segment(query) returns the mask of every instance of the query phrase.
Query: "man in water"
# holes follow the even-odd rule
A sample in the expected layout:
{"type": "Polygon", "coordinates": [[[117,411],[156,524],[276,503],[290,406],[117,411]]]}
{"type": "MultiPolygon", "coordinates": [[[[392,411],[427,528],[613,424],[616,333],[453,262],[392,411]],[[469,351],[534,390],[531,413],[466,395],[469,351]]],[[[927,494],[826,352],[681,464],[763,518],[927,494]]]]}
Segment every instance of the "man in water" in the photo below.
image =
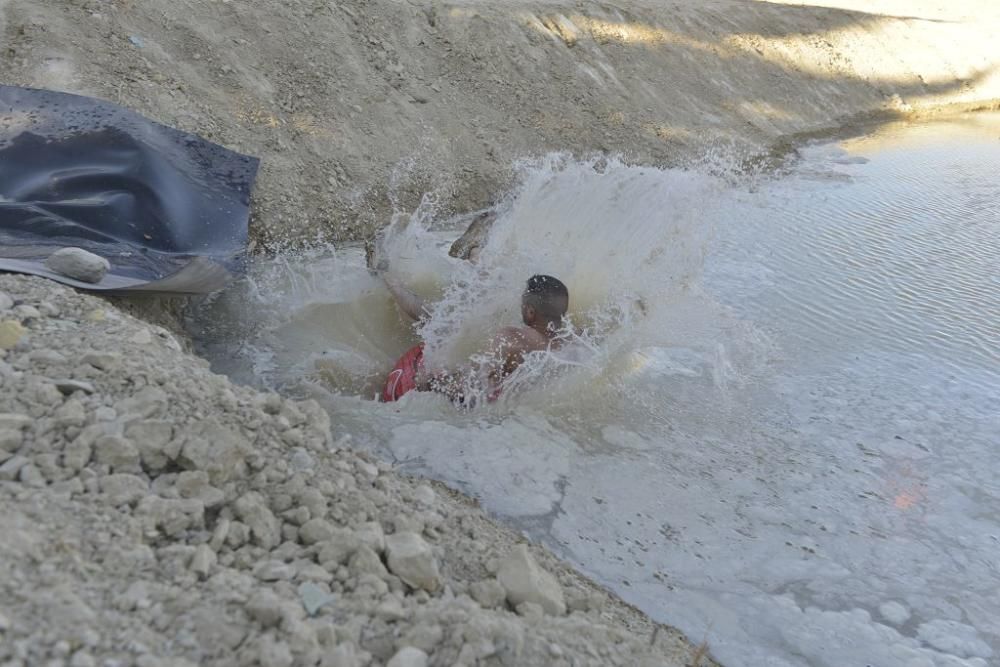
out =
{"type": "MultiPolygon", "coordinates": [[[[496,400],[501,392],[503,381],[515,371],[529,353],[558,347],[558,335],[564,327],[563,320],[568,308],[569,297],[567,287],[556,278],[545,275],[534,275],[528,281],[522,297],[521,310],[523,326],[505,327],[494,335],[487,350],[487,363],[485,368],[486,394],[489,400],[496,400]]],[[[439,392],[456,402],[465,404],[469,398],[467,392],[477,378],[474,368],[428,372],[423,364],[423,343],[408,350],[398,361],[387,378],[381,397],[384,402],[395,401],[411,390],[439,392]]],[[[389,276],[384,276],[384,281],[402,310],[415,320],[426,316],[425,302],[389,276]]]]}

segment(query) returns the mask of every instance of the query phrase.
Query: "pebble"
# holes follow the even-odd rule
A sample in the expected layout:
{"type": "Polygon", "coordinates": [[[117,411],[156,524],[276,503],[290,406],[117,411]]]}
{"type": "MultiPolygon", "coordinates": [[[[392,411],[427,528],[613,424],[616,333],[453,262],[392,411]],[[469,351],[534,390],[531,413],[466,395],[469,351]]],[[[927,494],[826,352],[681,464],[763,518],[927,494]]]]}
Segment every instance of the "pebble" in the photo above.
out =
{"type": "Polygon", "coordinates": [[[21,469],[30,463],[29,459],[23,456],[15,456],[0,465],[0,481],[12,481],[16,479],[21,469]]]}
{"type": "Polygon", "coordinates": [[[262,581],[272,581],[291,580],[294,576],[295,572],[294,567],[279,560],[270,560],[259,563],[253,570],[255,576],[262,581]]]}
{"type": "Polygon", "coordinates": [[[81,391],[87,394],[93,394],[95,391],[93,384],[83,381],[64,379],[66,380],[55,380],[54,383],[58,390],[65,395],[71,395],[77,391],[81,391]]]}
{"type": "Polygon", "coordinates": [[[217,557],[214,551],[206,544],[200,544],[196,549],[192,557],[190,564],[190,568],[195,574],[199,575],[202,579],[207,578],[217,561],[217,557]]]}
{"type": "Polygon", "coordinates": [[[410,586],[432,592],[438,589],[441,583],[441,579],[436,561],[430,546],[418,534],[403,532],[391,535],[386,538],[387,563],[390,571],[410,586]]]}
{"type": "Polygon", "coordinates": [[[413,647],[404,647],[397,652],[388,662],[386,667],[427,667],[429,656],[423,651],[413,647]]]}
{"type": "Polygon", "coordinates": [[[149,484],[142,478],[132,474],[113,474],[102,478],[100,482],[101,490],[111,505],[116,506],[127,504],[131,505],[136,503],[144,497],[149,491],[149,484]]]}
{"type": "Polygon", "coordinates": [[[22,446],[24,439],[22,431],[13,429],[2,429],[0,432],[0,452],[6,452],[11,453],[16,452],[22,446]]]}
{"type": "Polygon", "coordinates": [[[27,415],[19,413],[0,413],[0,429],[23,430],[29,427],[33,420],[27,415]]]}
{"type": "Polygon", "coordinates": [[[41,312],[33,306],[26,304],[22,304],[15,307],[12,312],[18,318],[23,322],[23,321],[42,318],[41,312]]]}
{"type": "Polygon", "coordinates": [[[0,311],[10,310],[14,305],[14,301],[7,293],[0,291],[0,311]]]}
{"type": "Polygon", "coordinates": [[[13,349],[23,338],[26,330],[20,322],[16,320],[4,320],[0,322],[0,350],[6,350],[13,349]]]}
{"type": "Polygon", "coordinates": [[[83,249],[75,247],[68,247],[55,251],[45,261],[45,266],[54,272],[73,279],[92,284],[99,283],[110,269],[110,264],[107,259],[83,249]]]}
{"type": "Polygon", "coordinates": [[[316,584],[311,582],[304,582],[299,586],[297,591],[302,602],[304,608],[309,616],[315,616],[320,609],[334,602],[335,598],[333,595],[325,591],[316,584]]]}
{"type": "Polygon", "coordinates": [[[328,540],[333,537],[336,531],[334,525],[323,519],[311,519],[303,524],[299,531],[299,536],[303,543],[307,545],[311,545],[328,540]]]}
{"type": "Polygon", "coordinates": [[[505,588],[507,600],[515,607],[524,602],[532,602],[538,604],[547,613],[553,615],[565,615],[566,609],[563,591],[555,577],[540,567],[529,552],[526,545],[521,544],[516,546],[502,562],[497,573],[497,580],[505,588]]]}

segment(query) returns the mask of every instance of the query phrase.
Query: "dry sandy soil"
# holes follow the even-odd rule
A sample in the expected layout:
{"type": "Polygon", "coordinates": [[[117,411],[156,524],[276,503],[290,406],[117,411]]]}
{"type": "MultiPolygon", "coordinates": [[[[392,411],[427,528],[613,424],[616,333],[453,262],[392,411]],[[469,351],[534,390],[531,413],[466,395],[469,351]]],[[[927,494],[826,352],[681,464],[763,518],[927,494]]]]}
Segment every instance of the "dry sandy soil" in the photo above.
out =
{"type": "MultiPolygon", "coordinates": [[[[110,304],[36,278],[0,276],[0,628],[0,666],[178,667],[196,664],[277,666],[665,665],[708,664],[689,643],[599,590],[540,549],[517,550],[518,538],[445,489],[410,480],[331,442],[329,418],[316,406],[255,393],[212,374],[166,330],[133,318],[110,304]]],[[[808,4],[738,0],[463,2],[359,0],[0,0],[0,81],[99,96],[263,159],[252,228],[256,243],[363,237],[430,189],[438,192],[446,209],[463,211],[489,204],[513,179],[512,160],[554,150],[623,152],[634,162],[680,164],[719,144],[755,156],[809,134],[948,107],[992,107],[1000,97],[1000,5],[992,1],[829,0],[808,4]]]]}
{"type": "Polygon", "coordinates": [[[488,204],[510,182],[512,160],[553,150],[622,152],[635,161],[657,164],[681,163],[719,141],[754,154],[789,136],[833,129],[866,118],[891,118],[947,105],[982,106],[1000,98],[1000,5],[989,0],[937,2],[826,0],[801,4],[745,0],[612,1],[252,0],[0,0],[0,77],[5,82],[87,94],[120,102],[160,121],[263,158],[252,230],[257,241],[312,238],[319,232],[335,239],[360,237],[384,223],[394,205],[412,207],[426,190],[437,190],[446,208],[461,212],[488,204]]]}

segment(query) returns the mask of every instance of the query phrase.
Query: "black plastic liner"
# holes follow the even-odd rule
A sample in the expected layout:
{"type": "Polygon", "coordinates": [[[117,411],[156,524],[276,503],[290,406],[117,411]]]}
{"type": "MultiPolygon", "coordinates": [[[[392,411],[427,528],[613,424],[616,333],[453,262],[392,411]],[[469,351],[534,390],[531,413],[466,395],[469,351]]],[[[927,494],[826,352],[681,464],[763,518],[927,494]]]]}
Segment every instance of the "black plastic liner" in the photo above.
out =
{"type": "Polygon", "coordinates": [[[250,195],[260,160],[237,153],[198,137],[157,123],[112,103],[76,95],[0,85],[0,269],[42,275],[72,285],[94,290],[202,293],[220,288],[232,273],[241,272],[247,240],[250,195]],[[80,247],[105,257],[112,266],[107,276],[98,284],[81,283],[45,269],[44,260],[54,251],[67,246],[80,247]]]}

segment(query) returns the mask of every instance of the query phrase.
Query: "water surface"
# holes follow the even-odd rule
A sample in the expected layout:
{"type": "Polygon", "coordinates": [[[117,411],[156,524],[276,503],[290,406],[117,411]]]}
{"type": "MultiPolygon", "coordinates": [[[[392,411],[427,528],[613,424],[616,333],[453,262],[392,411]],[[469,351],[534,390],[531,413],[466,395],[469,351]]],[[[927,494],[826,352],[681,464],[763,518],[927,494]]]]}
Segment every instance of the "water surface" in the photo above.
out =
{"type": "Polygon", "coordinates": [[[522,167],[522,183],[500,207],[501,216],[476,267],[445,256],[461,220],[437,220],[433,203],[394,221],[384,247],[394,269],[438,302],[429,321],[417,330],[402,318],[355,248],[325,248],[260,264],[248,282],[206,306],[199,319],[203,349],[220,369],[241,380],[319,398],[330,410],[340,442],[374,450],[410,471],[439,478],[479,498],[487,509],[523,529],[657,619],[679,627],[730,667],[990,665],[1000,656],[1000,278],[1000,118],[986,115],[918,126],[892,126],[865,138],[805,147],[781,175],[733,176],[719,157],[687,171],[638,168],[611,161],[580,163],[558,155],[522,167]],[[577,339],[564,350],[532,359],[498,404],[462,413],[434,395],[415,395],[390,406],[370,400],[396,355],[423,336],[432,363],[456,364],[475,352],[494,327],[516,322],[523,279],[537,271],[559,276],[570,286],[577,339]]]}

